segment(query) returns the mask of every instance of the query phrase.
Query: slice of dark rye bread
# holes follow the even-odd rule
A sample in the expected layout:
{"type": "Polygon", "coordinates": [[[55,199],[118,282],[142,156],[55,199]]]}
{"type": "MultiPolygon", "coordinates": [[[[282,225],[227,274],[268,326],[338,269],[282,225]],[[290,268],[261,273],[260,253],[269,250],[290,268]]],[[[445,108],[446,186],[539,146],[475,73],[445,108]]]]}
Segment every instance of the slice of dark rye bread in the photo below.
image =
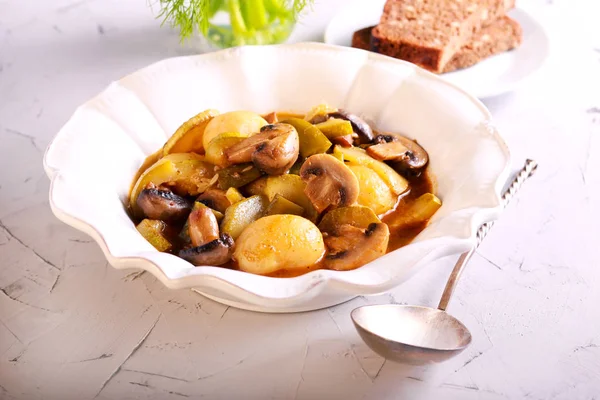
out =
{"type": "MultiPolygon", "coordinates": [[[[442,72],[446,73],[472,66],[491,56],[511,50],[519,46],[522,41],[522,29],[518,22],[506,16],[503,16],[478,32],[474,34],[469,42],[459,50],[445,66],[442,72]]],[[[371,50],[371,32],[374,26],[355,31],[352,40],[352,47],[371,50]]]]}
{"type": "Polygon", "coordinates": [[[443,72],[447,63],[452,59],[457,52],[471,40],[472,35],[499,18],[505,15],[507,11],[514,7],[515,0],[387,0],[381,16],[380,22],[372,31],[371,47],[373,51],[412,62],[438,73],[443,72]]]}

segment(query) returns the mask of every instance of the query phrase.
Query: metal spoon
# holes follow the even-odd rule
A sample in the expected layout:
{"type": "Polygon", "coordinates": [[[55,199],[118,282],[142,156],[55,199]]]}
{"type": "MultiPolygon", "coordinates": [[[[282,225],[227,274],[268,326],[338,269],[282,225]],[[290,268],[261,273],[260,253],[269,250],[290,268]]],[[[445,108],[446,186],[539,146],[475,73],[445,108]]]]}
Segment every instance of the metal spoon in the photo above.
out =
{"type": "MultiPolygon", "coordinates": [[[[462,352],[471,342],[471,335],[468,329],[458,320],[445,311],[461,274],[464,268],[493,225],[492,221],[481,226],[477,233],[477,243],[471,250],[461,255],[450,276],[437,309],[419,306],[401,305],[374,305],[358,307],[351,312],[351,317],[360,336],[373,351],[390,360],[416,365],[430,364],[444,361],[462,352]]],[[[506,206],[523,184],[536,170],[537,162],[527,159],[523,168],[519,171],[502,197],[503,206],[506,206]]]]}

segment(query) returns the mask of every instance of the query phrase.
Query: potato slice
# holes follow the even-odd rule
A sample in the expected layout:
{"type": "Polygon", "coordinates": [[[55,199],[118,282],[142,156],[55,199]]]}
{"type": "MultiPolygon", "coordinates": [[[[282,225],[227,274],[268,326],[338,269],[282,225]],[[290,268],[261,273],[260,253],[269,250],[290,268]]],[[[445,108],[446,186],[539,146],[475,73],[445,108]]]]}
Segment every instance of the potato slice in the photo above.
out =
{"type": "Polygon", "coordinates": [[[232,205],[237,203],[245,199],[245,198],[236,188],[232,187],[228,188],[225,195],[232,205]]]}
{"type": "Polygon", "coordinates": [[[381,221],[373,211],[373,210],[368,207],[362,206],[352,206],[348,207],[342,207],[331,210],[324,216],[319,224],[319,228],[322,232],[326,232],[334,235],[340,227],[347,224],[362,229],[367,229],[371,223],[381,223],[381,221]]]}
{"type": "Polygon", "coordinates": [[[166,223],[160,220],[156,220],[144,219],[135,227],[141,235],[160,252],[166,252],[170,251],[173,247],[169,240],[165,237],[164,232],[166,228],[166,223]]]}
{"type": "Polygon", "coordinates": [[[162,157],[163,153],[163,149],[161,148],[154,153],[150,155],[146,158],[141,166],[138,170],[131,183],[130,192],[133,190],[133,187],[138,180],[141,175],[150,167],[158,161],[162,157]]]}
{"type": "Polygon", "coordinates": [[[406,191],[409,185],[408,181],[397,173],[393,168],[382,162],[374,159],[367,154],[365,150],[356,147],[350,148],[346,148],[336,145],[334,148],[334,156],[339,159],[341,156],[346,161],[352,163],[365,166],[375,171],[390,187],[395,195],[399,195],[406,191]]]}
{"type": "Polygon", "coordinates": [[[277,193],[274,198],[268,206],[266,211],[266,215],[287,214],[302,216],[304,212],[304,208],[288,200],[282,196],[277,193]]]}
{"type": "Polygon", "coordinates": [[[268,180],[268,176],[262,176],[243,187],[243,192],[250,196],[257,195],[264,195],[265,193],[266,185],[268,180]]]}
{"type": "Polygon", "coordinates": [[[214,175],[214,167],[204,161],[202,157],[192,153],[170,154],[162,158],[145,171],[138,179],[131,192],[129,204],[134,216],[141,217],[142,213],[136,203],[138,197],[141,191],[151,183],[157,186],[168,183],[172,186],[174,191],[184,195],[196,195],[202,192],[208,188],[214,175]]]}
{"type": "Polygon", "coordinates": [[[280,195],[291,202],[300,206],[305,210],[305,217],[315,221],[318,214],[307,195],[305,193],[306,183],[302,180],[300,176],[288,174],[289,175],[274,176],[267,178],[264,193],[271,202],[275,199],[276,195],[280,195]]]}
{"type": "Polygon", "coordinates": [[[218,176],[218,187],[223,190],[227,190],[231,187],[238,188],[252,182],[261,177],[260,171],[251,163],[245,163],[231,166],[220,170],[217,172],[218,176]]]}
{"type": "Polygon", "coordinates": [[[244,140],[248,136],[235,132],[229,132],[220,134],[210,141],[205,150],[206,161],[221,167],[226,167],[230,165],[227,158],[224,153],[225,150],[234,145],[244,140]]]}
{"type": "Polygon", "coordinates": [[[242,271],[262,275],[270,274],[283,269],[289,270],[310,268],[322,258],[325,250],[322,234],[316,226],[307,219],[294,215],[271,215],[260,219],[249,225],[236,242],[236,248],[233,256],[242,271]]]}
{"type": "Polygon", "coordinates": [[[438,197],[431,193],[425,193],[412,202],[407,208],[391,214],[389,218],[386,218],[386,222],[390,228],[397,229],[409,228],[416,225],[423,223],[430,219],[442,206],[442,202],[438,197]]]}
{"type": "Polygon", "coordinates": [[[250,197],[231,206],[226,210],[225,215],[221,224],[221,232],[229,234],[234,240],[238,238],[245,228],[253,222],[263,216],[269,203],[267,197],[260,195],[250,197]]]}
{"type": "Polygon", "coordinates": [[[208,109],[191,118],[180,126],[177,130],[168,140],[163,147],[163,156],[173,153],[188,153],[186,152],[202,153],[204,149],[203,142],[203,135],[206,127],[211,120],[220,113],[216,110],[208,109]]]}
{"type": "Polygon", "coordinates": [[[328,138],[314,125],[304,120],[296,118],[292,118],[281,121],[291,125],[297,130],[299,136],[300,150],[300,154],[304,159],[314,154],[325,153],[332,145],[328,138]]]}
{"type": "Polygon", "coordinates": [[[256,113],[248,111],[231,111],[216,116],[208,123],[204,132],[203,141],[205,149],[213,139],[222,133],[231,132],[237,132],[244,136],[250,136],[259,132],[261,127],[268,124],[266,120],[256,113]]]}
{"type": "Polygon", "coordinates": [[[340,119],[332,118],[326,121],[315,125],[324,134],[330,139],[341,136],[352,135],[353,131],[352,124],[348,121],[340,119]]]}
{"type": "Polygon", "coordinates": [[[336,108],[332,107],[325,103],[317,105],[310,109],[308,113],[305,115],[304,120],[312,123],[316,120],[320,118],[327,118],[328,114],[336,112],[339,110],[336,108]]]}
{"type": "Polygon", "coordinates": [[[381,215],[394,208],[398,196],[394,195],[389,185],[371,168],[361,165],[349,165],[350,170],[352,171],[358,180],[359,186],[358,204],[371,208],[377,215],[381,215]]]}

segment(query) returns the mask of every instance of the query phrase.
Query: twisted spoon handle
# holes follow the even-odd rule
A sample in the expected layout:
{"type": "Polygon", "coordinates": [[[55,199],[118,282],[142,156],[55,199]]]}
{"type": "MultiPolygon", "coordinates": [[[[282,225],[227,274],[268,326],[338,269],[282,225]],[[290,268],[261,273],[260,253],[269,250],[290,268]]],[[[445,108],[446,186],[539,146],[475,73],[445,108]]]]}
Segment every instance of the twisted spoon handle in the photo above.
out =
{"type": "MultiPolygon", "coordinates": [[[[454,290],[464,268],[495,222],[491,221],[482,225],[477,232],[477,242],[475,246],[467,252],[463,253],[458,260],[450,276],[437,309],[446,310],[447,307],[454,290]]],[[[506,207],[530,176],[531,177],[535,172],[538,165],[534,160],[527,159],[523,167],[514,178],[507,190],[503,193],[502,200],[503,207],[506,207]]]]}

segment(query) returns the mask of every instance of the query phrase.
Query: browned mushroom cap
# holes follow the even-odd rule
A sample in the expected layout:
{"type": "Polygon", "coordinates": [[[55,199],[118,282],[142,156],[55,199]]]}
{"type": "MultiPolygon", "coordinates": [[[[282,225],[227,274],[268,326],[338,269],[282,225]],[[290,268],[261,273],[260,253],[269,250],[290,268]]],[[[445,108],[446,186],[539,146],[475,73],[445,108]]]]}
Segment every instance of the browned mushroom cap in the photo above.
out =
{"type": "Polygon", "coordinates": [[[225,151],[225,154],[229,162],[233,164],[243,163],[252,161],[260,170],[270,175],[280,175],[288,171],[297,159],[299,152],[299,137],[295,128],[289,124],[281,123],[269,125],[261,127],[261,132],[246,139],[236,144],[225,151]]]}
{"type": "Polygon", "coordinates": [[[351,270],[364,265],[382,256],[386,253],[389,240],[389,227],[384,223],[371,223],[366,230],[347,224],[341,226],[332,234],[328,233],[324,235],[324,241],[327,248],[328,252],[324,259],[324,264],[326,268],[336,270],[351,270]]]}
{"type": "Polygon", "coordinates": [[[184,220],[190,212],[192,206],[192,202],[182,197],[175,194],[170,190],[165,188],[157,188],[150,184],[148,187],[141,191],[136,201],[137,206],[141,209],[146,217],[150,219],[161,220],[167,222],[178,222],[184,220]]]}
{"type": "Polygon", "coordinates": [[[217,239],[200,246],[184,249],[179,251],[178,256],[190,262],[196,266],[202,266],[221,265],[229,261],[233,252],[234,242],[232,238],[228,234],[224,233],[217,239]]]}
{"type": "Polygon", "coordinates": [[[188,218],[188,232],[192,245],[196,247],[203,245],[214,240],[219,239],[219,226],[216,218],[212,210],[206,207],[196,209],[191,212],[188,218]]]}
{"type": "Polygon", "coordinates": [[[345,111],[340,109],[336,112],[330,113],[329,116],[335,118],[340,118],[349,121],[352,125],[354,131],[359,137],[361,144],[366,144],[372,142],[375,136],[372,129],[368,123],[364,120],[356,115],[345,111]]]}
{"type": "Polygon", "coordinates": [[[367,148],[367,153],[378,160],[394,161],[394,166],[402,170],[417,170],[426,166],[428,162],[428,154],[423,148],[414,141],[400,135],[395,135],[387,134],[377,136],[374,141],[376,144],[367,148]]]}
{"type": "Polygon", "coordinates": [[[261,134],[269,132],[277,133],[277,136],[266,142],[261,143],[252,155],[252,162],[262,171],[270,175],[279,175],[283,174],[289,170],[298,158],[299,152],[299,136],[296,130],[293,126],[286,124],[278,124],[274,125],[267,125],[261,129],[261,134]]]}
{"type": "Polygon", "coordinates": [[[322,212],[329,207],[333,208],[352,205],[357,201],[359,192],[359,186],[357,178],[353,173],[345,164],[329,154],[316,154],[311,156],[305,161],[300,170],[300,175],[303,181],[307,183],[304,192],[311,201],[313,205],[318,212],[322,212]]]}
{"type": "Polygon", "coordinates": [[[227,197],[225,191],[218,189],[214,188],[210,188],[200,195],[197,200],[208,207],[218,211],[224,213],[227,208],[232,204],[227,197]]]}

